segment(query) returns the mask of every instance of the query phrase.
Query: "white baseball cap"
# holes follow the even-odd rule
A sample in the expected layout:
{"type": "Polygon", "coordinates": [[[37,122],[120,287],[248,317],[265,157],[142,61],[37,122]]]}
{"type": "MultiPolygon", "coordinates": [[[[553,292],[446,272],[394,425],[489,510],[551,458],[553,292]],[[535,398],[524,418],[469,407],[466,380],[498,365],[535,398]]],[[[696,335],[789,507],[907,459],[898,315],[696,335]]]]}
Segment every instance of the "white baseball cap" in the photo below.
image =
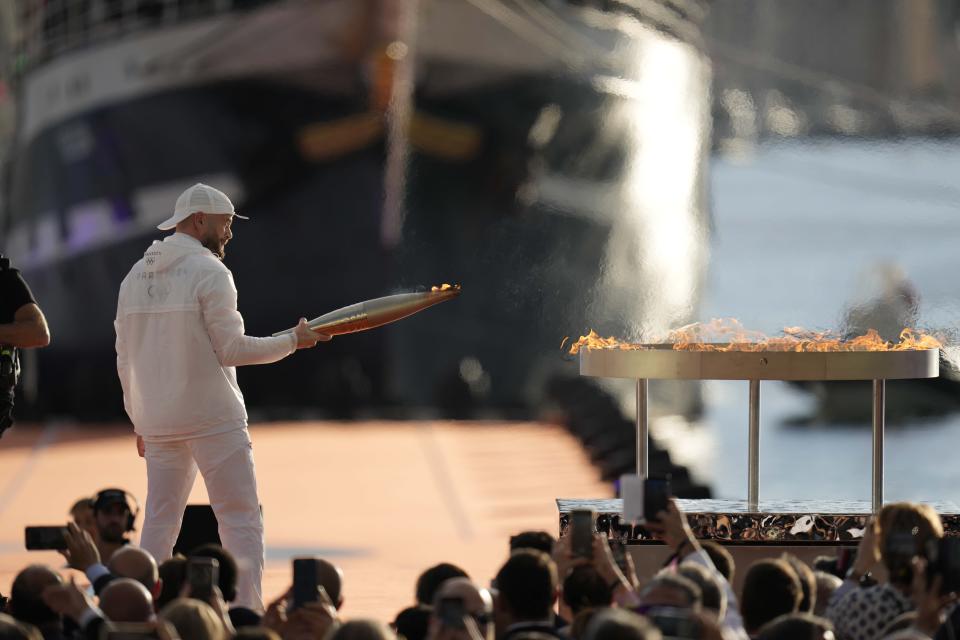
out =
{"type": "Polygon", "coordinates": [[[219,214],[232,215],[237,218],[248,220],[248,217],[237,214],[231,201],[222,191],[201,183],[197,183],[184,191],[176,201],[174,214],[156,227],[161,230],[170,230],[193,213],[200,212],[211,214],[219,214]]]}

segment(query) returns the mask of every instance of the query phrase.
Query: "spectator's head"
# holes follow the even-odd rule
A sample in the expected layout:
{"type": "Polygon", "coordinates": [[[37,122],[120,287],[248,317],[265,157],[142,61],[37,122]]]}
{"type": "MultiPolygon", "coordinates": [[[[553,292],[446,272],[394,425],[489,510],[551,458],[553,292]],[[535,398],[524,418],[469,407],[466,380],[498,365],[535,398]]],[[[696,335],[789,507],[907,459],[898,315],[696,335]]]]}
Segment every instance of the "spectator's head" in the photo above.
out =
{"type": "Polygon", "coordinates": [[[609,608],[597,611],[586,628],[581,640],[661,640],[662,636],[659,630],[642,617],[629,611],[622,609],[609,608]]]}
{"type": "Polygon", "coordinates": [[[124,541],[126,533],[132,529],[132,522],[134,515],[131,509],[126,492],[120,489],[106,489],[99,492],[94,500],[93,510],[97,531],[98,540],[112,544],[120,544],[124,541]]]}
{"type": "Polygon", "coordinates": [[[427,636],[429,623],[431,615],[431,611],[425,607],[421,606],[415,606],[404,609],[398,613],[394,621],[393,625],[396,630],[397,635],[401,636],[407,640],[425,640],[427,636]]]}
{"type": "Polygon", "coordinates": [[[94,539],[97,534],[97,528],[94,516],[94,508],[93,510],[94,501],[92,498],[86,497],[76,501],[70,509],[70,517],[79,528],[88,532],[94,539]]]}
{"type": "Polygon", "coordinates": [[[62,579],[58,574],[45,565],[34,564],[23,569],[15,578],[12,585],[10,599],[8,605],[8,612],[19,621],[34,625],[42,630],[61,627],[61,619],[59,615],[48,607],[42,599],[41,594],[48,586],[62,584],[62,579]]]}
{"type": "Polygon", "coordinates": [[[218,561],[218,586],[225,602],[229,603],[235,600],[237,595],[236,590],[238,570],[236,562],[232,554],[221,546],[216,544],[205,544],[190,551],[190,557],[212,558],[218,561]]]}
{"type": "MultiPolygon", "coordinates": [[[[454,578],[444,582],[436,592],[432,613],[429,624],[428,637],[436,637],[445,625],[445,601],[454,600],[458,603],[457,609],[462,610],[463,615],[471,617],[476,624],[478,630],[482,636],[488,640],[494,640],[493,600],[486,589],[479,588],[466,578],[454,578]]],[[[463,629],[463,623],[459,621],[453,623],[456,629],[463,629]]]]}
{"type": "Polygon", "coordinates": [[[282,640],[280,636],[274,631],[268,628],[260,626],[249,626],[237,628],[234,636],[234,640],[282,640]]]}
{"type": "Polygon", "coordinates": [[[710,558],[714,566],[721,575],[726,579],[728,583],[733,584],[735,572],[735,563],[733,557],[727,549],[715,541],[700,541],[700,545],[710,558]]]}
{"type": "Polygon", "coordinates": [[[878,536],[878,546],[892,583],[900,585],[909,585],[912,578],[911,564],[913,556],[924,555],[928,540],[943,537],[943,528],[939,516],[933,508],[924,504],[902,502],[884,505],[877,518],[878,536]]]}
{"type": "Polygon", "coordinates": [[[802,590],[799,579],[794,571],[785,561],[777,559],[764,559],[754,563],[747,572],[744,581],[741,603],[741,611],[745,628],[749,634],[754,635],[766,623],[780,616],[797,612],[802,596],[802,590]]]}
{"type": "Polygon", "coordinates": [[[701,600],[703,608],[714,615],[716,619],[720,620],[724,618],[726,610],[726,594],[712,573],[702,566],[695,564],[686,563],[679,566],[676,573],[694,582],[701,589],[701,600]]]}
{"type": "Polygon", "coordinates": [[[811,568],[793,554],[786,553],[781,556],[791,567],[794,571],[799,579],[802,591],[802,597],[798,612],[801,613],[813,613],[816,605],[817,597],[817,585],[815,576],[811,568]]]}
{"type": "Polygon", "coordinates": [[[817,586],[817,597],[814,610],[814,614],[820,616],[824,615],[832,595],[842,584],[842,580],[833,574],[820,571],[814,572],[817,586]]]}
{"type": "Polygon", "coordinates": [[[666,570],[659,573],[643,587],[639,594],[640,605],[644,607],[665,607],[686,608],[699,610],[702,602],[702,594],[700,589],[692,580],[666,570]]]}
{"type": "Polygon", "coordinates": [[[510,537],[510,553],[521,549],[529,548],[538,550],[548,554],[552,554],[556,539],[549,533],[542,531],[525,531],[510,537]]]}
{"type": "Polygon", "coordinates": [[[581,565],[574,568],[566,577],[563,582],[562,595],[563,600],[570,608],[573,615],[577,616],[583,609],[609,607],[612,601],[612,590],[592,565],[581,565]]]}
{"type": "Polygon", "coordinates": [[[553,605],[556,599],[558,587],[556,566],[549,555],[532,549],[522,549],[513,553],[495,576],[498,595],[496,602],[497,629],[501,632],[511,625],[520,622],[553,621],[553,605]]]}
{"type": "Polygon", "coordinates": [[[143,585],[153,598],[159,597],[162,587],[156,562],[150,553],[141,548],[132,546],[125,546],[114,552],[107,565],[111,573],[116,576],[133,579],[143,585]]]}
{"type": "Polygon", "coordinates": [[[173,625],[181,638],[195,640],[227,640],[227,633],[221,620],[211,606],[205,602],[190,598],[176,598],[161,610],[159,618],[173,625]]]}
{"type": "Polygon", "coordinates": [[[0,613],[0,640],[43,640],[43,637],[37,628],[27,624],[18,621],[9,615],[0,613]]]}
{"type": "Polygon", "coordinates": [[[829,620],[806,613],[795,613],[780,616],[764,625],[757,636],[757,640],[833,640],[834,636],[833,624],[829,620]]]}
{"type": "Polygon", "coordinates": [[[155,599],[157,612],[161,610],[168,604],[178,597],[181,590],[186,579],[186,567],[187,561],[185,557],[178,555],[163,562],[158,568],[159,578],[159,582],[161,586],[160,595],[155,599]]]}
{"type": "Polygon", "coordinates": [[[426,569],[419,577],[416,584],[416,602],[421,605],[431,606],[436,592],[440,585],[445,581],[452,578],[461,577],[469,578],[468,574],[462,569],[450,563],[442,563],[426,569]]]}
{"type": "Polygon", "coordinates": [[[154,604],[150,592],[139,582],[130,578],[117,578],[108,583],[103,589],[100,595],[100,606],[107,619],[116,622],[150,622],[154,617],[154,604]]]}
{"type": "Polygon", "coordinates": [[[388,626],[378,621],[370,619],[355,619],[342,624],[332,633],[327,635],[327,640],[396,640],[396,636],[388,626]]]}

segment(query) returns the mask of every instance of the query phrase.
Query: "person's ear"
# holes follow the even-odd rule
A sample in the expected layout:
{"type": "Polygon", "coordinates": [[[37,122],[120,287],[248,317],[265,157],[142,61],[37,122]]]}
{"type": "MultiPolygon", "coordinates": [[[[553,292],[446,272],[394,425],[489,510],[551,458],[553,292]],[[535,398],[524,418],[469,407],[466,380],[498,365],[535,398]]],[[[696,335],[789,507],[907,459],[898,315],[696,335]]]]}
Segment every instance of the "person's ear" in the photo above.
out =
{"type": "Polygon", "coordinates": [[[341,595],[338,600],[338,601],[335,606],[336,610],[340,611],[342,607],[345,599],[343,595],[341,595]]]}
{"type": "Polygon", "coordinates": [[[154,602],[156,602],[161,594],[163,586],[163,578],[158,578],[155,584],[151,594],[153,598],[154,602]]]}

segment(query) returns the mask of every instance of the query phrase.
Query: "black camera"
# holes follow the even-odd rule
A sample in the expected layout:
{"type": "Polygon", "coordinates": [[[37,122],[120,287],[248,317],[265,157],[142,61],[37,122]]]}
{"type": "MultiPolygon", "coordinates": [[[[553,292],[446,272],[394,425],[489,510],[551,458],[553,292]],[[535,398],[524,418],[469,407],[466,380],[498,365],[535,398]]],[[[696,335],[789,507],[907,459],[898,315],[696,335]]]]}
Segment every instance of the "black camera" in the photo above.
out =
{"type": "MultiPolygon", "coordinates": [[[[19,379],[20,367],[18,349],[12,346],[0,345],[0,436],[7,429],[13,425],[13,414],[15,391],[14,391],[19,379]]],[[[0,253],[0,272],[7,272],[10,268],[9,260],[0,253]]]]}
{"type": "Polygon", "coordinates": [[[7,429],[13,425],[13,413],[15,394],[15,387],[18,381],[20,370],[17,348],[4,345],[0,345],[0,436],[7,429]]]}
{"type": "Polygon", "coordinates": [[[924,550],[919,549],[916,537],[911,532],[893,531],[887,535],[883,555],[889,571],[891,581],[900,584],[909,584],[912,579],[912,559],[919,554],[924,550]]]}
{"type": "Polygon", "coordinates": [[[938,575],[942,578],[941,590],[943,594],[960,592],[960,539],[953,537],[943,537],[945,538],[928,540],[926,547],[926,555],[928,560],[927,571],[928,584],[938,575]]]}
{"type": "Polygon", "coordinates": [[[0,345],[0,391],[14,388],[18,382],[20,370],[18,351],[16,347],[4,345],[0,345]]]}

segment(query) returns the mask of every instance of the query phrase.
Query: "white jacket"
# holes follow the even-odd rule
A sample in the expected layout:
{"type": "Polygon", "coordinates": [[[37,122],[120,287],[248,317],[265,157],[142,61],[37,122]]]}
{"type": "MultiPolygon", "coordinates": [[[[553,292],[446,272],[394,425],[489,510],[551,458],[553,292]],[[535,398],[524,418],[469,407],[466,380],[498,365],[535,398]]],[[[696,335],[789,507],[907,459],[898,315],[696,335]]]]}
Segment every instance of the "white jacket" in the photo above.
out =
{"type": "Polygon", "coordinates": [[[235,366],[276,362],[294,352],[298,343],[294,334],[263,338],[245,336],[242,316],[237,309],[237,292],[230,270],[196,239],[182,233],[174,233],[161,241],[155,240],[121,283],[115,324],[118,374],[123,388],[125,409],[137,433],[145,438],[174,439],[214,434],[246,426],[247,416],[242,395],[236,379],[235,366]]]}

